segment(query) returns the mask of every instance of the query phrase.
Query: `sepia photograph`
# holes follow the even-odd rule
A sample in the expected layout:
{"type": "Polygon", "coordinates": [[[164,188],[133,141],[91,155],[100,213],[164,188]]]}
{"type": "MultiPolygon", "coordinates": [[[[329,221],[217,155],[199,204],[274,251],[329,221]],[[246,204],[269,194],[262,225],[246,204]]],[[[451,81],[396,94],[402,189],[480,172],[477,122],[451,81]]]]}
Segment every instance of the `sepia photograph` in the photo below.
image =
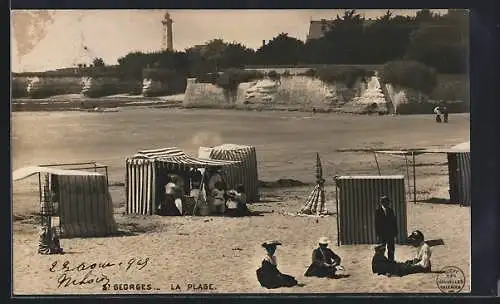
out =
{"type": "Polygon", "coordinates": [[[13,296],[34,295],[269,294],[352,294],[471,293],[471,171],[470,148],[469,13],[468,9],[446,9],[349,9],[189,10],[185,9],[20,10],[11,10],[11,46],[12,270],[11,291],[13,296]]]}

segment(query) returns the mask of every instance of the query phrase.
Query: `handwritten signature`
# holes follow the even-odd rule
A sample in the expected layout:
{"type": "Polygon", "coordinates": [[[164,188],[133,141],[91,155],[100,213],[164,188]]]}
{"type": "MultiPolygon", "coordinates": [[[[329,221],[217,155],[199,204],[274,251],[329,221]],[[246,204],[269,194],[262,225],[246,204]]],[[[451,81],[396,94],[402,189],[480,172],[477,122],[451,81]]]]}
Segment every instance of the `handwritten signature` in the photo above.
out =
{"type": "Polygon", "coordinates": [[[148,256],[147,258],[132,258],[125,262],[112,262],[108,261],[100,262],[82,262],[78,264],[73,264],[67,260],[61,263],[57,260],[52,263],[48,271],[55,273],[62,273],[57,277],[58,288],[64,287],[97,284],[104,285],[110,283],[110,278],[105,274],[102,271],[106,269],[117,268],[123,268],[127,271],[135,269],[140,271],[145,268],[150,260],[148,256]]]}

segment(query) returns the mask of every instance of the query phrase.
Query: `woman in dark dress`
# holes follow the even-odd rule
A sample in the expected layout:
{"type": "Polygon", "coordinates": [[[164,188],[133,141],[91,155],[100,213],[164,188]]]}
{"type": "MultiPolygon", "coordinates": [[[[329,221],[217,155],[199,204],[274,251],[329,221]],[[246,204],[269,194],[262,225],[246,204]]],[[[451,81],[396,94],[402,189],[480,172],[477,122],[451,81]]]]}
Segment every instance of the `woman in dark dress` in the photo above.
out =
{"type": "Polygon", "coordinates": [[[262,245],[266,250],[266,255],[262,261],[262,265],[256,272],[258,281],[260,282],[261,286],[265,287],[269,289],[273,289],[281,287],[292,287],[298,284],[297,283],[296,279],[290,275],[282,274],[277,268],[276,256],[274,254],[278,245],[281,245],[281,243],[277,241],[269,241],[262,244],[262,245]]]}

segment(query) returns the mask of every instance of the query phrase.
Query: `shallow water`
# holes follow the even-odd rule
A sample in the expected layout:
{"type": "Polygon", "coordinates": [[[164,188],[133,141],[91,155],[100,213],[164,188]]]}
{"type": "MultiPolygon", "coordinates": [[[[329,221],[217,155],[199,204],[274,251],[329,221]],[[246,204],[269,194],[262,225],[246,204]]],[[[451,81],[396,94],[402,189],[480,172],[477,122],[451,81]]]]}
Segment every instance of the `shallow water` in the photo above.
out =
{"type": "Polygon", "coordinates": [[[259,164],[259,178],[270,180],[282,178],[293,178],[309,181],[314,179],[315,152],[319,152],[322,158],[325,173],[331,175],[351,172],[355,166],[358,172],[374,173],[376,169],[372,155],[356,153],[338,153],[336,149],[373,147],[378,148],[400,148],[454,145],[469,139],[469,126],[468,115],[454,115],[450,117],[450,123],[437,125],[433,122],[434,117],[430,115],[398,116],[361,116],[330,114],[299,114],[295,112],[261,112],[226,110],[136,108],[107,113],[69,112],[16,112],[12,114],[12,166],[14,170],[26,166],[42,164],[95,161],[109,166],[110,181],[123,181],[125,159],[135,154],[137,150],[176,146],[193,155],[197,155],[199,146],[210,146],[226,143],[252,145],[256,147],[259,164]]]}

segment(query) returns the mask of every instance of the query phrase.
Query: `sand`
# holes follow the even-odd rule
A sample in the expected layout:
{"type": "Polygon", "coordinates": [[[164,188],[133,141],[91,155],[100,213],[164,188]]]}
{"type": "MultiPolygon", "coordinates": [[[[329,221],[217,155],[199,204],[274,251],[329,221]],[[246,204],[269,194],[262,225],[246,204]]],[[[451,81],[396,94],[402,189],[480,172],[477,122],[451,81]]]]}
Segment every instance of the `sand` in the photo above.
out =
{"type": "MultiPolygon", "coordinates": [[[[292,178],[311,183],[314,179],[315,151],[320,153],[327,178],[327,208],[335,213],[332,176],[344,174],[375,174],[377,169],[371,154],[359,152],[338,152],[337,149],[445,147],[469,140],[468,115],[452,115],[448,125],[435,125],[433,116],[374,117],[319,114],[309,119],[297,119],[298,113],[254,112],[198,110],[136,109],[102,115],[95,113],[13,113],[13,169],[28,165],[57,162],[94,161],[109,165],[110,189],[115,207],[115,218],[123,235],[111,237],[63,239],[60,243],[68,254],[56,256],[36,255],[37,225],[32,215],[38,203],[37,178],[14,183],[13,208],[13,294],[180,293],[293,293],[440,292],[436,285],[437,273],[411,275],[403,278],[378,276],[371,273],[372,245],[338,246],[335,215],[322,218],[290,216],[300,209],[313,186],[262,190],[262,201],[249,207],[260,215],[242,218],[131,216],[124,215],[123,175],[124,159],[140,149],[177,145],[193,155],[199,146],[229,143],[253,145],[257,147],[260,180],[270,181],[282,178],[292,178]],[[303,286],[269,291],[259,286],[254,274],[264,253],[260,245],[266,239],[279,239],[283,244],[277,251],[279,270],[294,276],[303,286]],[[335,280],[308,278],[303,276],[317,241],[322,235],[332,239],[331,248],[341,256],[349,277],[335,280]],[[97,279],[101,282],[58,287],[62,274],[59,268],[65,260],[75,267],[81,263],[98,264],[86,280],[97,279]],[[103,290],[103,277],[109,280],[109,290],[103,290]],[[110,263],[117,265],[101,268],[98,263],[110,263]],[[57,261],[54,273],[49,269],[57,261]],[[188,286],[202,287],[196,290],[188,286]]],[[[434,246],[432,260],[434,271],[447,266],[457,266],[465,272],[466,282],[463,292],[469,291],[470,229],[470,208],[453,205],[427,203],[422,200],[445,198],[448,186],[445,156],[433,155],[420,157],[417,172],[418,198],[421,202],[408,202],[408,231],[418,228],[423,231],[427,239],[443,239],[444,245],[434,246]]],[[[404,160],[384,157],[378,160],[383,174],[403,173],[404,160]]],[[[398,245],[396,249],[396,259],[404,260],[414,255],[414,248],[398,245]]],[[[78,282],[82,280],[90,269],[66,273],[78,282]]]]}

